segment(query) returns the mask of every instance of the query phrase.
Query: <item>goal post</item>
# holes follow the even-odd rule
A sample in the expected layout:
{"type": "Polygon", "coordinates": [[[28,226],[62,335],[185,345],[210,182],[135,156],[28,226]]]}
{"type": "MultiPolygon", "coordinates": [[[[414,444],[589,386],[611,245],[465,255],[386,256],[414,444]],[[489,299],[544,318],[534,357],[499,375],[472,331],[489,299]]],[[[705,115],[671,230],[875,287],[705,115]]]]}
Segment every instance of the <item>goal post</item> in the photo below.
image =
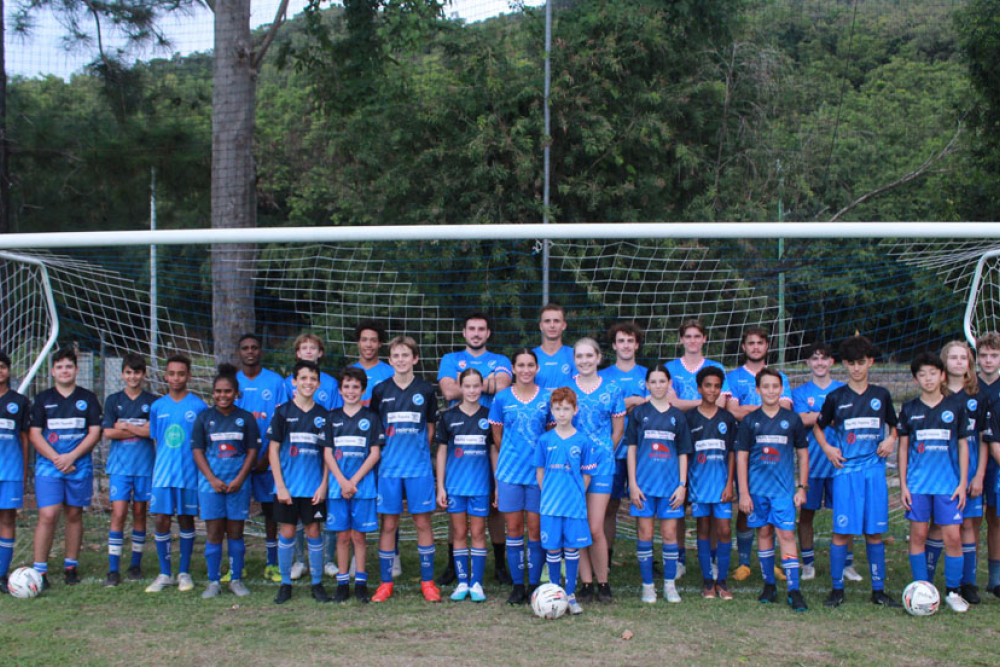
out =
{"type": "Polygon", "coordinates": [[[11,371],[12,379],[18,379],[18,392],[25,393],[58,340],[59,330],[59,318],[48,270],[45,262],[35,257],[8,251],[0,251],[0,260],[5,260],[0,278],[0,346],[10,354],[14,367],[11,371]]]}

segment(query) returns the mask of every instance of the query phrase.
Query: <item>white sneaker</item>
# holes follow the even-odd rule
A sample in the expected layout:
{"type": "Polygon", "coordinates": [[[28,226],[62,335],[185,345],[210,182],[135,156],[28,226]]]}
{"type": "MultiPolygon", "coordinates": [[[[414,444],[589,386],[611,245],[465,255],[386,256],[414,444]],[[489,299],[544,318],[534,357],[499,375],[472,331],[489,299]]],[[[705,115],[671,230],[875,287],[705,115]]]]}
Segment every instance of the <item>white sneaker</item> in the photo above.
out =
{"type": "Polygon", "coordinates": [[[682,600],[676,588],[675,581],[673,580],[665,580],[664,585],[664,596],[669,603],[680,603],[682,600]]]}
{"type": "Polygon", "coordinates": [[[305,574],[307,570],[306,566],[304,562],[299,561],[293,563],[290,572],[290,578],[293,580],[297,580],[301,578],[305,574]]]}
{"type": "Polygon", "coordinates": [[[355,557],[356,556],[352,555],[350,563],[349,571],[349,575],[351,579],[355,579],[356,569],[356,562],[355,557]]]}
{"type": "Polygon", "coordinates": [[[480,583],[475,583],[469,588],[469,592],[470,598],[473,602],[482,602],[486,600],[486,596],[480,583]]]}
{"type": "Polygon", "coordinates": [[[230,582],[229,587],[230,591],[239,597],[244,597],[249,596],[251,592],[241,579],[239,580],[234,580],[230,582]]]}
{"type": "Polygon", "coordinates": [[[657,599],[656,589],[655,584],[642,584],[641,591],[641,601],[645,603],[652,604],[656,603],[657,599]]]}
{"type": "Polygon", "coordinates": [[[148,593],[157,593],[162,591],[166,587],[176,585],[176,582],[172,576],[160,573],[144,591],[148,593]]]}
{"type": "Polygon", "coordinates": [[[967,601],[956,591],[952,591],[947,594],[945,600],[948,606],[954,611],[958,613],[963,613],[968,611],[969,605],[967,601]]]}
{"type": "Polygon", "coordinates": [[[393,559],[392,572],[394,579],[400,577],[402,574],[401,560],[399,554],[395,554],[393,559]]]}
{"type": "Polygon", "coordinates": [[[811,580],[815,578],[816,574],[815,566],[811,565],[802,565],[801,569],[800,578],[802,580],[811,580]]]}
{"type": "Polygon", "coordinates": [[[858,582],[863,581],[863,577],[852,565],[845,567],[843,573],[843,577],[848,580],[858,582]]]}
{"type": "Polygon", "coordinates": [[[470,593],[470,589],[467,583],[462,582],[457,585],[454,590],[450,597],[451,601],[461,601],[466,599],[470,593]]]}
{"type": "Polygon", "coordinates": [[[686,567],[682,562],[678,562],[676,566],[676,570],[675,579],[679,579],[683,578],[686,573],[686,567]]]}
{"type": "Polygon", "coordinates": [[[571,615],[580,615],[584,611],[582,607],[576,599],[575,595],[568,596],[568,610],[571,615]]]}
{"type": "Polygon", "coordinates": [[[219,582],[209,582],[209,583],[205,590],[201,595],[202,599],[208,599],[218,597],[221,593],[221,586],[219,582]]]}
{"type": "Polygon", "coordinates": [[[187,592],[194,589],[194,583],[190,574],[185,572],[186,573],[179,573],[177,580],[178,590],[182,592],[187,592]]]}
{"type": "Polygon", "coordinates": [[[332,562],[327,562],[324,566],[324,574],[327,576],[332,578],[337,576],[339,574],[339,570],[336,564],[332,562]]]}

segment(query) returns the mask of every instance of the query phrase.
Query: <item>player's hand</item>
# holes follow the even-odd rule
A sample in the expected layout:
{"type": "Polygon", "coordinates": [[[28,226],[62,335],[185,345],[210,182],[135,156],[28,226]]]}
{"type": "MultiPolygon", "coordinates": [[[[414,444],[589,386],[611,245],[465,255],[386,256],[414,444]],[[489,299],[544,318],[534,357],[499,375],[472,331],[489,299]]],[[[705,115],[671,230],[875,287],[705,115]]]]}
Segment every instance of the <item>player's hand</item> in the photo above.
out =
{"type": "Polygon", "coordinates": [[[973,498],[977,498],[983,494],[983,478],[974,477],[968,487],[967,496],[973,498]]]}
{"type": "Polygon", "coordinates": [[[792,399],[783,396],[779,398],[779,406],[789,410],[791,410],[793,406],[792,399]]]}
{"type": "Polygon", "coordinates": [[[805,489],[799,488],[796,492],[794,499],[795,506],[798,508],[802,506],[806,500],[806,493],[805,489]]]}
{"type": "Polygon", "coordinates": [[[843,468],[843,463],[847,460],[843,457],[842,452],[838,447],[830,447],[823,450],[828,459],[837,470],[843,468]]]}
{"type": "Polygon", "coordinates": [[[630,485],[629,490],[631,503],[639,510],[643,509],[646,500],[645,496],[637,484],[634,486],[630,485]]]}
{"type": "Polygon", "coordinates": [[[683,506],[687,490],[686,486],[678,486],[675,490],[670,499],[672,509],[676,509],[683,506]]]}
{"type": "Polygon", "coordinates": [[[349,499],[353,497],[358,491],[356,483],[349,479],[345,479],[344,483],[341,484],[341,493],[343,497],[349,499]]]}
{"type": "Polygon", "coordinates": [[[966,490],[964,486],[960,485],[951,496],[951,500],[957,500],[957,509],[961,510],[964,509],[966,502],[966,490]]]}
{"type": "Polygon", "coordinates": [[[731,486],[727,485],[723,490],[721,495],[720,502],[725,503],[731,503],[734,497],[733,490],[731,486]]]}
{"type": "Polygon", "coordinates": [[[438,491],[437,498],[437,502],[438,506],[442,509],[447,509],[448,505],[448,499],[446,491],[442,489],[438,491]]]}
{"type": "Polygon", "coordinates": [[[209,482],[213,490],[217,493],[223,493],[223,494],[228,492],[228,485],[220,479],[214,476],[209,482]]]}
{"type": "Polygon", "coordinates": [[[68,473],[74,470],[75,457],[70,453],[65,454],[57,454],[52,460],[57,470],[63,473],[68,473]]]}
{"type": "Polygon", "coordinates": [[[498,509],[498,492],[495,488],[492,501],[492,506],[494,509],[498,509]]]}
{"type": "Polygon", "coordinates": [[[311,500],[312,505],[319,505],[325,502],[327,494],[322,489],[318,489],[314,495],[311,500]]]}
{"type": "Polygon", "coordinates": [[[880,442],[876,452],[879,457],[885,458],[892,454],[895,447],[895,442],[888,438],[880,442]]]}
{"type": "Polygon", "coordinates": [[[235,478],[227,483],[227,493],[235,493],[239,491],[242,487],[246,480],[241,481],[237,478],[235,478]]]}
{"type": "Polygon", "coordinates": [[[667,390],[666,397],[667,401],[672,405],[676,404],[678,399],[676,394],[671,383],[667,390]]]}
{"type": "Polygon", "coordinates": [[[901,501],[903,506],[905,510],[910,511],[912,508],[912,498],[908,488],[904,486],[905,487],[901,487],[901,501]]]}
{"type": "Polygon", "coordinates": [[[739,506],[740,511],[749,516],[749,515],[753,513],[754,506],[749,494],[747,493],[741,493],[740,497],[739,506]]]}
{"type": "Polygon", "coordinates": [[[275,495],[277,502],[288,505],[292,505],[292,499],[286,487],[285,489],[277,490],[275,495]]]}

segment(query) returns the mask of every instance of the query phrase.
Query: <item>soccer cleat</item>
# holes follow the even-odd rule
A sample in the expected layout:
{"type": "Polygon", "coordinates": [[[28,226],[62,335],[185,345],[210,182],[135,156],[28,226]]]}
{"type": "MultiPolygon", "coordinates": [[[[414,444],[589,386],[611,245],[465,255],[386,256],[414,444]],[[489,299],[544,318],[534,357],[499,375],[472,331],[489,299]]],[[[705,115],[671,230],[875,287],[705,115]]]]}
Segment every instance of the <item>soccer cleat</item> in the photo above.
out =
{"type": "Polygon", "coordinates": [[[977,605],[981,603],[981,599],[979,595],[977,586],[973,584],[962,584],[960,588],[961,595],[970,605],[977,605]]]}
{"type": "Polygon", "coordinates": [[[126,572],[126,576],[128,580],[132,582],[139,581],[143,579],[141,568],[140,566],[130,566],[126,572]]]}
{"type": "Polygon", "coordinates": [[[336,564],[331,561],[324,564],[324,575],[328,577],[333,578],[339,574],[339,570],[336,564]]]}
{"type": "Polygon", "coordinates": [[[550,583],[550,578],[547,565],[541,569],[542,570],[539,583],[542,584],[546,583],[550,583]]]}
{"type": "Polygon", "coordinates": [[[349,583],[339,583],[337,587],[335,594],[333,598],[333,602],[338,603],[346,603],[350,598],[349,583]]]}
{"type": "Polygon", "coordinates": [[[104,583],[104,587],[114,587],[118,586],[121,582],[121,577],[119,571],[109,571],[107,575],[104,583]]]}
{"type": "Polygon", "coordinates": [[[663,589],[664,595],[668,603],[680,603],[682,600],[676,588],[675,580],[665,580],[663,589]]]}
{"type": "Polygon", "coordinates": [[[724,581],[720,581],[716,583],[715,588],[716,595],[723,600],[733,600],[734,598],[733,594],[729,590],[727,585],[724,581]]]}
{"type": "Polygon", "coordinates": [[[230,591],[238,597],[244,597],[248,596],[252,593],[243,582],[241,578],[230,582],[228,587],[230,591]]]}
{"type": "Polygon", "coordinates": [[[576,594],[577,599],[582,603],[591,603],[594,599],[594,587],[592,582],[590,583],[583,583],[576,594]]]}
{"type": "Polygon", "coordinates": [[[852,581],[859,582],[864,580],[863,576],[851,565],[844,568],[843,574],[843,578],[852,581]]]}
{"type": "Polygon", "coordinates": [[[290,578],[293,580],[297,580],[301,578],[306,573],[307,569],[305,563],[299,561],[293,563],[290,573],[290,578]]]}
{"type": "Polygon", "coordinates": [[[47,574],[42,574],[42,586],[41,590],[44,591],[49,590],[50,586],[50,584],[47,577],[47,574]]]}
{"type": "Polygon", "coordinates": [[[788,592],[787,599],[788,604],[795,612],[803,612],[808,611],[808,607],[804,599],[800,590],[796,589],[788,592]]]}
{"type": "Polygon", "coordinates": [[[676,566],[675,580],[682,579],[686,573],[686,566],[684,563],[678,562],[676,566]]]}
{"type": "Polygon", "coordinates": [[[484,592],[481,584],[475,582],[470,588],[470,599],[474,602],[478,603],[486,601],[486,596],[484,592]]]}
{"type": "Polygon", "coordinates": [[[281,579],[280,568],[276,565],[267,565],[264,570],[264,579],[276,583],[280,583],[282,578],[281,579]]]}
{"type": "Polygon", "coordinates": [[[765,583],[758,599],[759,603],[775,603],[777,599],[776,585],[772,583],[765,583]]]}
{"type": "Polygon", "coordinates": [[[421,591],[425,600],[432,603],[441,602],[441,593],[439,589],[433,581],[421,581],[421,591]]]}
{"type": "Polygon", "coordinates": [[[401,559],[398,553],[394,555],[392,570],[392,574],[394,579],[400,577],[402,574],[401,559]]]}
{"type": "Polygon", "coordinates": [[[995,596],[995,597],[1000,598],[1000,585],[993,587],[990,592],[995,596]]]}
{"type": "Polygon", "coordinates": [[[830,593],[823,603],[825,607],[835,608],[844,603],[845,599],[844,589],[832,589],[830,593]]]}
{"type": "Polygon", "coordinates": [[[716,596],[716,592],[715,585],[714,580],[703,580],[703,587],[701,593],[702,598],[707,599],[714,599],[716,596]]]}
{"type": "Polygon", "coordinates": [[[642,584],[641,589],[641,596],[640,598],[643,603],[651,604],[655,604],[657,600],[657,597],[655,584],[651,583],[652,584],[642,584]]]}
{"type": "Polygon", "coordinates": [[[888,595],[882,590],[872,591],[871,600],[872,603],[880,606],[885,606],[891,608],[900,608],[903,606],[893,598],[888,595]]]}
{"type": "Polygon", "coordinates": [[[279,589],[274,599],[274,604],[283,604],[289,601],[292,596],[292,586],[289,584],[282,584],[279,589]]]}
{"type": "Polygon", "coordinates": [[[160,573],[145,590],[146,593],[160,593],[165,587],[177,584],[172,576],[160,573]]]}
{"type": "Polygon", "coordinates": [[[189,573],[183,572],[185,573],[179,573],[177,579],[178,590],[182,592],[187,592],[194,589],[194,581],[189,573]]]}
{"type": "Polygon", "coordinates": [[[365,604],[369,603],[371,599],[368,593],[367,584],[365,583],[355,583],[355,598],[361,603],[365,604]]]}
{"type": "Polygon", "coordinates": [[[64,569],[64,583],[67,585],[74,585],[79,584],[81,580],[79,576],[77,567],[69,567],[64,569]]]}
{"type": "Polygon", "coordinates": [[[963,613],[967,612],[969,608],[969,604],[961,595],[958,590],[950,590],[945,597],[945,601],[952,610],[958,613],[963,613]]]}
{"type": "Polygon", "coordinates": [[[311,586],[311,594],[314,600],[319,603],[328,603],[333,601],[326,591],[322,583],[318,583],[311,586]]]}
{"type": "Polygon", "coordinates": [[[801,580],[811,580],[815,579],[816,573],[815,566],[811,565],[802,565],[801,570],[800,576],[801,580]]]}
{"type": "Polygon", "coordinates": [[[732,578],[737,581],[742,581],[748,579],[751,575],[751,570],[749,566],[745,565],[739,565],[733,572],[732,578]]]}
{"type": "Polygon", "coordinates": [[[222,575],[220,579],[220,583],[227,583],[231,582],[231,571],[228,571],[223,574],[222,575]]]}
{"type": "Polygon", "coordinates": [[[453,592],[449,598],[453,601],[461,601],[465,599],[469,596],[470,591],[469,586],[463,582],[458,584],[453,592]]]}
{"type": "Polygon", "coordinates": [[[511,606],[523,605],[527,600],[525,588],[523,584],[515,584],[509,597],[508,598],[506,603],[511,606]]]}
{"type": "MultiPolygon", "coordinates": [[[[613,599],[611,588],[609,582],[602,583],[598,583],[597,588],[597,597],[599,603],[606,604],[612,603],[613,599]]],[[[529,597],[530,599],[530,592],[529,597]]]]}
{"type": "Polygon", "coordinates": [[[578,601],[575,595],[570,595],[567,600],[568,606],[568,610],[571,615],[578,615],[582,614],[584,610],[578,601]]]}
{"type": "Polygon", "coordinates": [[[371,599],[372,602],[383,602],[389,599],[393,593],[393,582],[384,582],[379,585],[371,599]]]}
{"type": "Polygon", "coordinates": [[[445,586],[453,584],[457,579],[457,575],[455,571],[453,560],[449,559],[449,562],[445,569],[434,581],[439,586],[445,586]]]}
{"type": "Polygon", "coordinates": [[[222,590],[221,588],[221,584],[217,582],[209,582],[209,583],[205,590],[201,595],[202,599],[209,599],[217,597],[221,594],[222,590]]]}
{"type": "Polygon", "coordinates": [[[7,575],[2,575],[4,576],[0,576],[0,593],[5,594],[9,594],[8,579],[7,575]]]}
{"type": "Polygon", "coordinates": [[[529,584],[526,589],[526,600],[529,604],[535,591],[539,586],[535,584],[529,584]]]}
{"type": "Polygon", "coordinates": [[[782,567],[778,565],[774,565],[774,573],[776,580],[781,581],[786,581],[786,576],[784,572],[782,567]]]}

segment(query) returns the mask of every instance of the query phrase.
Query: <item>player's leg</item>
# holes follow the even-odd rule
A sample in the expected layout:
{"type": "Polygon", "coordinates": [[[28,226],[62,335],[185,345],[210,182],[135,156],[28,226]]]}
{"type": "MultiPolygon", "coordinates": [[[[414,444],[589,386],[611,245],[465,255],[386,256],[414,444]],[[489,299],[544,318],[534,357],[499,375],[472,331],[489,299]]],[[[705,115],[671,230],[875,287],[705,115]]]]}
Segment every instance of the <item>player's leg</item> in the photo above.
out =
{"type": "Polygon", "coordinates": [[[178,590],[182,591],[193,590],[193,582],[190,571],[195,542],[195,516],[191,514],[178,514],[177,520],[179,529],[179,557],[178,590]]]}
{"type": "Polygon", "coordinates": [[[464,600],[469,595],[469,551],[467,546],[468,528],[468,516],[465,509],[467,503],[463,502],[460,511],[454,511],[449,506],[449,533],[451,541],[450,559],[454,561],[452,566],[457,583],[451,598],[454,601],[464,600]]]}
{"type": "Polygon", "coordinates": [[[649,516],[637,517],[637,533],[636,550],[642,587],[642,601],[653,604],[656,600],[653,567],[653,542],[654,520],[651,512],[649,516]]]}
{"type": "Polygon", "coordinates": [[[42,576],[47,576],[48,559],[57,525],[62,512],[62,503],[38,507],[38,523],[35,530],[33,547],[34,555],[34,567],[42,576]]]}
{"type": "Polygon", "coordinates": [[[278,522],[278,565],[281,577],[281,584],[274,600],[275,604],[283,604],[291,598],[292,590],[291,569],[293,565],[297,522],[298,517],[293,505],[279,504],[275,503],[275,518],[278,522]]]}
{"type": "Polygon", "coordinates": [[[833,478],[832,490],[833,504],[833,532],[830,549],[830,563],[831,591],[823,605],[835,608],[844,602],[844,571],[847,560],[848,546],[853,540],[854,535],[863,534],[865,485],[863,471],[843,471],[833,478]]]}
{"type": "Polygon", "coordinates": [[[971,604],[977,604],[981,602],[978,592],[976,571],[978,564],[978,546],[982,517],[982,504],[981,497],[976,499],[968,499],[961,530],[963,558],[963,570],[961,590],[963,598],[971,604]],[[971,509],[970,504],[974,505],[971,509]]]}
{"type": "Polygon", "coordinates": [[[483,507],[486,511],[487,516],[471,515],[469,519],[469,527],[471,546],[470,552],[471,554],[470,597],[474,602],[483,602],[486,598],[482,586],[486,560],[486,530],[488,519],[488,497],[482,497],[483,507]]]}
{"type": "Polygon", "coordinates": [[[984,511],[987,525],[988,582],[987,587],[996,597],[1000,597],[1000,516],[998,508],[994,505],[987,505],[984,511]]]}
{"type": "Polygon", "coordinates": [[[524,513],[527,508],[528,485],[509,484],[498,480],[496,486],[498,510],[503,513],[506,527],[506,560],[508,572],[513,583],[511,593],[506,603],[510,605],[517,605],[526,602],[525,579],[525,566],[526,562],[524,533],[525,529],[524,513]]]}
{"type": "Polygon", "coordinates": [[[862,471],[864,482],[863,530],[865,534],[866,546],[866,555],[868,560],[872,591],[871,600],[874,604],[898,609],[902,605],[885,592],[886,557],[882,534],[888,530],[889,506],[888,487],[884,469],[880,466],[873,466],[862,471]]]}
{"type": "MultiPolygon", "coordinates": [[[[909,539],[908,551],[911,570],[912,581],[926,581],[928,574],[927,569],[926,546],[929,530],[929,525],[927,521],[910,520],[909,539]]],[[[911,514],[912,510],[906,514],[911,514]]]]}
{"type": "Polygon", "coordinates": [[[541,581],[541,576],[545,560],[544,549],[542,548],[539,512],[540,506],[540,488],[534,485],[527,485],[525,489],[524,503],[525,511],[526,557],[526,565],[529,587],[527,593],[528,598],[541,581]]]}
{"type": "Polygon", "coordinates": [[[724,600],[732,600],[733,596],[728,589],[727,579],[732,550],[732,505],[727,503],[715,503],[713,507],[712,523],[714,527],[717,541],[717,551],[715,593],[718,597],[724,600]]]}
{"type": "Polygon", "coordinates": [[[787,601],[794,611],[801,612],[807,611],[808,607],[801,593],[799,585],[800,565],[796,545],[796,535],[794,529],[794,504],[791,508],[791,524],[785,523],[783,527],[776,530],[778,540],[781,550],[782,567],[786,575],[787,583],[787,601]]]}
{"type": "Polygon", "coordinates": [[[715,597],[715,577],[712,571],[713,560],[712,555],[712,549],[713,525],[711,513],[711,505],[704,503],[692,503],[691,508],[692,516],[696,522],[697,554],[703,582],[702,591],[702,597],[708,599],[715,597]]]}
{"type": "Polygon", "coordinates": [[[63,507],[65,511],[65,546],[64,569],[64,583],[72,585],[79,583],[78,564],[79,555],[82,544],[83,532],[83,507],[67,504],[63,507]]]}
{"type": "Polygon", "coordinates": [[[620,508],[621,500],[612,493],[606,511],[603,529],[608,547],[608,557],[609,569],[611,566],[616,538],[617,524],[617,515],[620,508]]]}
{"type": "Polygon", "coordinates": [[[497,583],[504,584],[511,584],[511,579],[506,563],[505,520],[505,515],[495,508],[491,506],[488,521],[488,529],[494,555],[495,566],[494,570],[497,583]]]}
{"type": "Polygon", "coordinates": [[[732,577],[738,581],[746,580],[751,575],[751,560],[754,537],[754,530],[747,525],[747,515],[740,510],[737,515],[736,524],[736,534],[738,561],[738,565],[732,577]]]}
{"type": "MultiPolygon", "coordinates": [[[[764,586],[761,594],[758,599],[760,603],[772,603],[776,601],[776,589],[774,571],[775,558],[774,553],[774,526],[766,523],[757,528],[758,557],[764,581],[764,586]]],[[[762,507],[763,503],[755,495],[754,500],[755,514],[759,513],[766,517],[768,513],[766,507],[762,507]]]]}
{"type": "MultiPolygon", "coordinates": [[[[605,603],[610,602],[612,598],[608,580],[609,576],[607,542],[604,532],[604,522],[610,497],[608,493],[587,493],[588,522],[590,529],[592,543],[588,549],[592,581],[596,580],[599,601],[605,603]]],[[[584,576],[583,580],[586,585],[587,580],[584,576]]]]}
{"type": "MultiPolygon", "coordinates": [[[[173,585],[175,581],[172,575],[172,551],[171,536],[172,514],[154,513],[154,537],[159,568],[159,574],[146,590],[150,592],[159,592],[167,585],[173,585]]],[[[171,506],[168,501],[161,501],[159,493],[166,495],[167,489],[154,489],[154,499],[153,504],[158,510],[161,506],[165,509],[171,506]]]]}
{"type": "MultiPolygon", "coordinates": [[[[396,547],[396,534],[399,524],[400,517],[398,513],[392,514],[380,513],[381,522],[379,538],[379,556],[381,583],[372,599],[373,602],[380,602],[386,600],[391,596],[393,588],[393,563],[396,547]]],[[[380,481],[380,493],[385,485],[380,481]]]]}
{"type": "MultiPolygon", "coordinates": [[[[807,509],[804,504],[800,511],[797,532],[799,544],[801,550],[802,564],[801,579],[808,580],[815,578],[815,567],[814,562],[815,558],[814,543],[814,525],[815,509],[807,509]]],[[[812,485],[809,490],[812,491],[812,485]]]]}
{"type": "MultiPolygon", "coordinates": [[[[202,516],[204,520],[206,532],[205,555],[207,576],[209,583],[202,595],[204,599],[216,597],[221,594],[221,568],[223,549],[223,542],[226,532],[226,525],[227,521],[224,516],[219,518],[205,519],[206,513],[202,502],[202,516]]],[[[208,494],[202,494],[203,498],[208,494]]]]}
{"type": "Polygon", "coordinates": [[[430,602],[441,602],[440,592],[433,582],[435,550],[430,512],[419,513],[412,516],[417,535],[418,551],[421,575],[421,590],[425,599],[430,602]]]}
{"type": "Polygon", "coordinates": [[[4,593],[8,592],[7,585],[7,581],[14,550],[16,531],[16,522],[17,508],[10,508],[8,509],[0,509],[0,593],[4,593]]]}
{"type": "MultiPolygon", "coordinates": [[[[322,583],[323,572],[324,550],[323,526],[326,522],[326,503],[322,502],[317,505],[310,505],[311,509],[304,514],[313,513],[313,516],[300,516],[307,545],[307,554],[310,572],[311,584],[311,595],[316,602],[325,603],[334,601],[326,591],[322,583]],[[319,513],[321,517],[315,517],[315,512],[319,513]]],[[[310,499],[303,499],[304,503],[310,499]]]]}
{"type": "MultiPolygon", "coordinates": [[[[961,584],[963,564],[961,524],[949,525],[941,526],[945,552],[945,581],[946,589],[945,602],[955,611],[962,612],[967,611],[968,607],[967,601],[961,596],[961,584]]],[[[935,503],[936,510],[939,503],[935,503]]]]}
{"type": "Polygon", "coordinates": [[[455,570],[454,558],[455,542],[454,530],[452,525],[449,521],[448,540],[448,556],[444,569],[435,579],[435,583],[440,586],[450,585],[455,582],[457,578],[457,574],[455,570]]]}
{"type": "Polygon", "coordinates": [[[928,576],[927,581],[933,582],[936,577],[936,573],[939,562],[944,549],[943,532],[941,527],[932,522],[929,529],[926,546],[926,552],[928,576]]]}
{"type": "Polygon", "coordinates": [[[660,521],[660,526],[663,552],[664,584],[664,595],[669,603],[679,603],[681,599],[676,589],[676,582],[679,557],[678,543],[680,530],[683,525],[683,517],[671,518],[663,518],[667,512],[663,508],[669,508],[669,500],[665,498],[659,498],[656,516],[660,521]]]}
{"type": "Polygon", "coordinates": [[[249,518],[252,493],[251,485],[244,485],[239,491],[226,493],[226,519],[227,551],[230,564],[230,578],[229,587],[232,592],[240,597],[248,596],[250,592],[243,582],[246,550],[244,535],[245,521],[249,518]]]}
{"type": "MultiPolygon", "coordinates": [[[[350,560],[355,531],[350,529],[344,529],[333,531],[329,528],[330,522],[334,517],[336,510],[332,504],[339,499],[330,499],[328,506],[328,532],[335,532],[337,568],[338,572],[336,576],[337,586],[333,601],[340,603],[346,602],[349,598],[350,560]]],[[[349,500],[344,502],[349,503],[349,500]]]]}
{"type": "MultiPolygon", "coordinates": [[[[366,533],[356,529],[352,529],[350,533],[353,550],[355,569],[354,575],[355,579],[355,596],[357,600],[363,603],[368,603],[370,599],[368,594],[367,583],[368,579],[367,568],[367,546],[366,533]]],[[[372,514],[374,514],[374,503],[372,503],[372,514]]],[[[371,531],[372,527],[365,530],[371,531]]]]}
{"type": "MultiPolygon", "coordinates": [[[[130,564],[126,574],[130,581],[137,581],[142,579],[141,563],[146,542],[149,504],[148,500],[141,501],[134,500],[132,506],[133,526],[131,536],[131,555],[130,564]]],[[[144,498],[149,498],[149,478],[146,478],[144,498]]]]}
{"type": "Polygon", "coordinates": [[[281,581],[280,572],[278,565],[278,524],[274,519],[274,502],[261,502],[261,511],[265,521],[265,536],[266,562],[264,576],[272,581],[281,581]]]}
{"type": "Polygon", "coordinates": [[[120,564],[124,540],[124,527],[128,517],[129,499],[118,486],[126,480],[116,479],[120,476],[114,475],[110,481],[110,498],[112,506],[108,536],[108,572],[104,586],[109,587],[117,586],[120,582],[120,564]]]}

